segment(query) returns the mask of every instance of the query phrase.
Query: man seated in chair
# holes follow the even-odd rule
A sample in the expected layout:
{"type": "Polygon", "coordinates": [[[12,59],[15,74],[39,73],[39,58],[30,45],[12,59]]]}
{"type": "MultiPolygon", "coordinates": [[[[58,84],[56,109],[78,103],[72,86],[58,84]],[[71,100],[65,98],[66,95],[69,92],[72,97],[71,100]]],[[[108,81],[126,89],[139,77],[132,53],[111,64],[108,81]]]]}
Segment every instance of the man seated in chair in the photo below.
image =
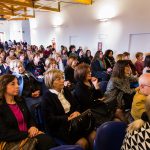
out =
{"type": "Polygon", "coordinates": [[[150,74],[148,73],[146,73],[142,75],[139,78],[139,88],[137,90],[135,95],[134,96],[131,110],[131,114],[134,119],[135,120],[140,119],[143,112],[145,112],[145,104],[146,96],[150,94],[150,74]]]}

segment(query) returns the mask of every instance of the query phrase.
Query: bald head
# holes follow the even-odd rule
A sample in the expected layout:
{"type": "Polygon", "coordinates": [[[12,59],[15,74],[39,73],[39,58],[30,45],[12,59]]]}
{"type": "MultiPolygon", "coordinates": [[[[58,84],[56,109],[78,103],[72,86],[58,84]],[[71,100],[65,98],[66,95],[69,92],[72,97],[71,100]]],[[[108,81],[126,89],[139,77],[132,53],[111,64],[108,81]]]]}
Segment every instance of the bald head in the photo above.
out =
{"type": "Polygon", "coordinates": [[[143,85],[142,84],[146,85],[150,85],[150,73],[144,73],[146,74],[142,74],[139,78],[139,85],[143,85]]]}
{"type": "Polygon", "coordinates": [[[150,73],[144,73],[146,74],[142,74],[139,78],[139,84],[140,92],[143,94],[147,96],[148,95],[150,95],[150,73]]]}

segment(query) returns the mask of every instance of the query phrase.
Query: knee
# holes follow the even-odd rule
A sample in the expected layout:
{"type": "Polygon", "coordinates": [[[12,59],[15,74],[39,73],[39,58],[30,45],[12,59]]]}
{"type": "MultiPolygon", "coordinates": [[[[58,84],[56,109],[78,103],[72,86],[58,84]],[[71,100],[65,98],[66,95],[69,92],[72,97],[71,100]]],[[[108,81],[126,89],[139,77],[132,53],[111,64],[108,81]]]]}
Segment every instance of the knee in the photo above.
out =
{"type": "Polygon", "coordinates": [[[92,131],[89,135],[89,139],[90,143],[93,143],[95,139],[96,135],[96,131],[92,131]]]}
{"type": "Polygon", "coordinates": [[[89,145],[87,140],[84,138],[79,139],[76,143],[76,144],[81,146],[84,150],[88,149],[89,145]]]}

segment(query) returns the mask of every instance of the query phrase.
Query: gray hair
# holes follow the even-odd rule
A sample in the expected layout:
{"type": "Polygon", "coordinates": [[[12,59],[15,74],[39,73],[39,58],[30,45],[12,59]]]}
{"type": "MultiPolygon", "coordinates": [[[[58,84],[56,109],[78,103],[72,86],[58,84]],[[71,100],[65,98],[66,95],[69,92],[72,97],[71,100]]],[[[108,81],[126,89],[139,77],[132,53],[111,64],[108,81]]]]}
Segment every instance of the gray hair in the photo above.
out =
{"type": "Polygon", "coordinates": [[[10,70],[13,72],[15,68],[19,66],[20,64],[23,65],[23,64],[20,60],[16,59],[15,60],[11,60],[10,63],[9,67],[10,65],[10,70]]]}
{"type": "Polygon", "coordinates": [[[52,88],[53,88],[53,83],[56,79],[57,78],[60,76],[63,76],[65,74],[63,72],[57,69],[50,69],[52,70],[47,70],[44,74],[44,78],[45,84],[49,89],[52,88]]]}

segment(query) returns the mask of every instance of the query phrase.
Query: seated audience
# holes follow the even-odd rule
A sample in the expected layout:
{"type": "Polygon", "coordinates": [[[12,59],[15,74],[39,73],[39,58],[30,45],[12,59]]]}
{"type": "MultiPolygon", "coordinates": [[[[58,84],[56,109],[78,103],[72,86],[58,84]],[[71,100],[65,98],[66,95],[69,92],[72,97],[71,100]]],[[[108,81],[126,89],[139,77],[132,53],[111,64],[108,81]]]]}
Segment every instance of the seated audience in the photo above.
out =
{"type": "Polygon", "coordinates": [[[130,58],[130,53],[129,52],[125,52],[123,53],[124,57],[124,60],[128,60],[130,66],[132,71],[132,74],[135,76],[139,75],[138,74],[136,70],[135,65],[133,63],[130,58]]]}
{"type": "Polygon", "coordinates": [[[150,136],[150,95],[149,95],[146,100],[145,109],[147,111],[142,114],[142,119],[137,120],[130,124],[127,130],[127,132],[121,148],[121,150],[149,150],[150,148],[150,140],[149,142],[150,136]]]}
{"type": "Polygon", "coordinates": [[[26,102],[29,109],[30,110],[31,110],[31,106],[33,105],[41,102],[41,89],[40,85],[32,73],[26,71],[21,61],[17,60],[13,60],[15,61],[11,61],[10,66],[10,68],[12,72],[12,74],[16,76],[18,80],[20,88],[19,93],[20,96],[24,97],[26,102]]]}
{"type": "Polygon", "coordinates": [[[103,94],[100,89],[99,83],[97,78],[91,76],[91,73],[90,66],[86,64],[79,64],[75,69],[75,71],[74,75],[77,82],[75,86],[74,93],[74,95],[77,99],[79,104],[80,104],[82,113],[83,112],[87,109],[92,108],[92,107],[94,104],[94,100],[95,100],[99,99],[103,97],[103,94]]]}
{"type": "Polygon", "coordinates": [[[74,57],[78,57],[78,54],[77,54],[75,45],[70,45],[68,55],[68,57],[73,56],[74,57]]]}
{"type": "Polygon", "coordinates": [[[136,59],[135,66],[136,70],[139,76],[142,74],[144,65],[143,60],[143,53],[141,52],[137,52],[136,55],[135,54],[137,61],[136,59]]]}
{"type": "Polygon", "coordinates": [[[63,74],[64,73],[59,70],[54,69],[46,72],[44,77],[45,83],[49,90],[45,93],[43,97],[42,103],[43,117],[44,115],[46,129],[50,135],[52,135],[68,143],[69,144],[77,144],[81,145],[84,149],[88,149],[88,145],[87,136],[89,140],[92,146],[93,140],[95,137],[95,131],[94,131],[87,135],[83,135],[82,137],[78,135],[77,134],[73,136],[69,134],[69,129],[70,121],[74,118],[80,115],[80,111],[79,106],[74,98],[69,91],[65,88],[64,87],[64,78],[63,74]]]}
{"type": "Polygon", "coordinates": [[[144,62],[144,66],[143,73],[150,73],[150,54],[148,55],[146,55],[144,62]]]}
{"type": "Polygon", "coordinates": [[[67,61],[68,57],[67,52],[68,52],[67,47],[62,46],[61,53],[62,62],[65,68],[66,64],[67,66],[67,61]]]}
{"type": "Polygon", "coordinates": [[[49,70],[54,69],[58,69],[57,63],[55,59],[53,58],[47,58],[45,61],[45,67],[44,67],[46,71],[49,70]]]}
{"type": "Polygon", "coordinates": [[[122,54],[118,54],[116,57],[116,61],[120,60],[124,60],[124,55],[122,54]]]}
{"type": "Polygon", "coordinates": [[[56,145],[52,139],[52,138],[46,135],[42,132],[37,129],[35,124],[28,110],[24,101],[21,97],[18,97],[19,89],[19,87],[17,79],[14,75],[4,75],[0,76],[0,124],[0,145],[2,141],[7,142],[13,142],[22,141],[23,139],[30,138],[35,138],[38,140],[36,148],[38,150],[47,150],[55,146],[57,146],[56,145]]]}
{"type": "Polygon", "coordinates": [[[113,51],[109,49],[105,51],[104,57],[106,64],[107,69],[108,68],[112,68],[113,69],[115,62],[115,60],[113,56],[113,51]]]}
{"type": "Polygon", "coordinates": [[[145,106],[146,96],[150,95],[150,74],[148,73],[144,74],[139,77],[139,88],[137,90],[135,95],[134,96],[132,105],[131,114],[132,116],[135,120],[140,119],[142,114],[145,110],[145,106]]]}
{"type": "Polygon", "coordinates": [[[7,65],[2,57],[0,57],[0,75],[1,75],[9,73],[9,66],[7,65]]]}
{"type": "Polygon", "coordinates": [[[77,59],[78,58],[74,56],[70,56],[67,61],[67,66],[65,68],[64,72],[65,76],[65,80],[70,82],[72,87],[73,89],[76,82],[74,78],[74,70],[78,63],[77,59]]]}
{"type": "Polygon", "coordinates": [[[97,51],[92,61],[91,66],[92,76],[96,77],[97,78],[101,81],[108,81],[112,70],[111,68],[107,68],[106,63],[104,58],[103,53],[102,51],[97,51]]]}
{"type": "MultiPolygon", "coordinates": [[[[131,89],[130,87],[130,83],[133,82],[137,82],[137,78],[131,77],[131,69],[127,60],[120,60],[118,61],[117,61],[113,69],[112,75],[107,85],[107,88],[105,94],[106,99],[105,100],[106,103],[110,103],[110,107],[113,106],[112,109],[114,109],[114,105],[116,105],[115,107],[117,108],[117,112],[120,113],[120,110],[131,109],[131,105],[133,100],[133,97],[135,93],[135,89],[131,89]]],[[[122,117],[119,119],[123,120],[126,119],[122,117]]]]}
{"type": "Polygon", "coordinates": [[[86,50],[85,55],[86,59],[86,63],[90,65],[92,61],[93,57],[91,54],[91,51],[90,50],[86,50]]]}

